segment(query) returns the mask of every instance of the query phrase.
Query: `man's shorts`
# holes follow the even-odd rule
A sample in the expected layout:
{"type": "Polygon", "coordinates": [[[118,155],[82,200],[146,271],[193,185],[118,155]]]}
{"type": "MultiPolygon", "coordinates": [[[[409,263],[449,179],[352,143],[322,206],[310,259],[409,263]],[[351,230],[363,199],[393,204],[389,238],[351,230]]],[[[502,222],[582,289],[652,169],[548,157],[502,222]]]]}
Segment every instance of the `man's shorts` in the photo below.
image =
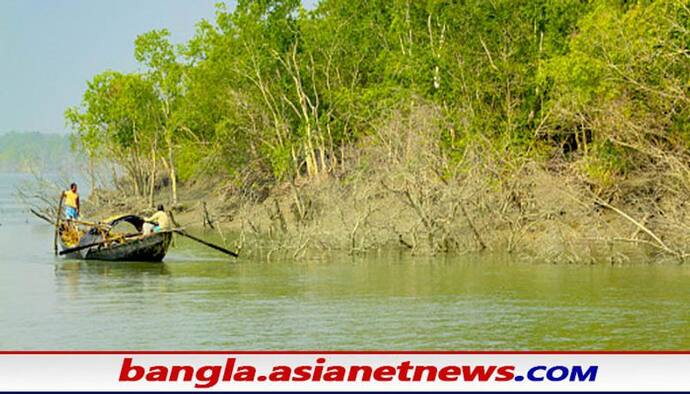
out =
{"type": "Polygon", "coordinates": [[[78,219],[78,213],[76,208],[67,206],[66,208],[65,206],[65,215],[67,219],[74,219],[74,220],[78,219]]]}

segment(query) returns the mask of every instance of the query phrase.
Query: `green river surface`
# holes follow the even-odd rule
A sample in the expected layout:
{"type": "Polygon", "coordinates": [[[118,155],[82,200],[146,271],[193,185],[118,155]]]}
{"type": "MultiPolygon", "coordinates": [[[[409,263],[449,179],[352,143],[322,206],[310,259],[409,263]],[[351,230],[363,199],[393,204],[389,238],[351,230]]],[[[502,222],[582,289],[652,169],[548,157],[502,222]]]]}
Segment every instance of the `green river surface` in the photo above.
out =
{"type": "Polygon", "coordinates": [[[67,261],[52,255],[52,227],[31,217],[13,197],[15,187],[27,176],[0,174],[0,349],[119,349],[142,350],[154,349],[285,350],[317,349],[322,350],[412,350],[419,349],[454,350],[650,350],[690,349],[690,265],[637,264],[622,266],[533,265],[494,257],[465,257],[417,258],[404,255],[273,262],[255,261],[244,258],[231,261],[214,251],[179,239],[162,264],[67,261]]]}

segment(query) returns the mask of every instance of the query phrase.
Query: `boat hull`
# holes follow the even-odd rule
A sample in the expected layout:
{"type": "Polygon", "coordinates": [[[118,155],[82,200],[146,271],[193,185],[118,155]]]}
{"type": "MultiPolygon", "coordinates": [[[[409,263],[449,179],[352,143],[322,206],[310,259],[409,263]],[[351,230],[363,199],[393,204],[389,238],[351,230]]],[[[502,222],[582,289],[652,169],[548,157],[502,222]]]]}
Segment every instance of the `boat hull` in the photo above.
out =
{"type": "Polygon", "coordinates": [[[96,246],[71,253],[66,255],[67,258],[89,260],[120,261],[130,261],[161,262],[166,254],[172,238],[172,232],[161,232],[129,240],[120,244],[102,245],[96,246]]]}

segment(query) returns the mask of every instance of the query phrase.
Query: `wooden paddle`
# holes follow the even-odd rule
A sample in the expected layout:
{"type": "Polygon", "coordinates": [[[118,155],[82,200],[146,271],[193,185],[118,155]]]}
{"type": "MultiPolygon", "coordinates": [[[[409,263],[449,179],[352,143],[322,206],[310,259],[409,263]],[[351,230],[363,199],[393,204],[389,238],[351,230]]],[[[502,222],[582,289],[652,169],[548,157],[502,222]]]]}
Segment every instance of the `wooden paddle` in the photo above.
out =
{"type": "Polygon", "coordinates": [[[56,216],[57,216],[55,224],[54,235],[54,241],[53,245],[54,253],[56,256],[58,253],[58,244],[59,228],[61,220],[62,209],[64,197],[64,192],[60,193],[60,197],[57,209],[56,216]]]}
{"type": "Polygon", "coordinates": [[[112,242],[112,240],[103,240],[105,241],[101,241],[93,243],[82,245],[76,247],[65,249],[59,252],[59,255],[63,255],[89,248],[95,246],[101,245],[110,242],[112,242]]]}
{"type": "Polygon", "coordinates": [[[229,250],[214,244],[208,242],[191,235],[182,230],[177,229],[172,231],[176,233],[191,239],[211,248],[232,256],[235,257],[239,257],[238,253],[229,250]]]}

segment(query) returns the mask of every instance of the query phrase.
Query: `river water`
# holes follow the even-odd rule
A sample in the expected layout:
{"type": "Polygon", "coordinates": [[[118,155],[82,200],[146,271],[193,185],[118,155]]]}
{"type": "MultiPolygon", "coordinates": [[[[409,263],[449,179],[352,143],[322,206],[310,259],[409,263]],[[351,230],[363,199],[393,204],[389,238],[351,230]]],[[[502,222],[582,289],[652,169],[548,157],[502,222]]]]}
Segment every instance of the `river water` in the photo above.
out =
{"type": "Polygon", "coordinates": [[[242,349],[401,350],[424,349],[466,350],[513,349],[550,350],[597,349],[601,350],[690,349],[690,267],[681,265],[638,264],[614,267],[606,266],[532,265],[495,257],[414,258],[408,256],[348,257],[319,261],[262,262],[245,259],[230,261],[215,252],[180,240],[162,264],[122,263],[68,261],[52,256],[52,227],[30,217],[13,198],[14,188],[26,177],[0,173],[0,349],[242,349]]]}

